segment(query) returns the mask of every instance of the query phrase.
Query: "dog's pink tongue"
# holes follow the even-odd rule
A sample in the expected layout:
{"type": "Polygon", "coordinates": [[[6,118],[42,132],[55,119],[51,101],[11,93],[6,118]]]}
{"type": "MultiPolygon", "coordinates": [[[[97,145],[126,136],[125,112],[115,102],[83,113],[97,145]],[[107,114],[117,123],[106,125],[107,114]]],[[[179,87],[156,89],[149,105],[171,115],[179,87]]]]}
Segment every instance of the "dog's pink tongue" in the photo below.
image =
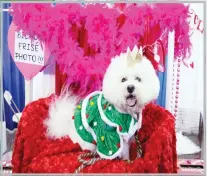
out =
{"type": "Polygon", "coordinates": [[[126,102],[128,106],[134,106],[136,102],[136,99],[134,98],[127,98],[126,102]]]}

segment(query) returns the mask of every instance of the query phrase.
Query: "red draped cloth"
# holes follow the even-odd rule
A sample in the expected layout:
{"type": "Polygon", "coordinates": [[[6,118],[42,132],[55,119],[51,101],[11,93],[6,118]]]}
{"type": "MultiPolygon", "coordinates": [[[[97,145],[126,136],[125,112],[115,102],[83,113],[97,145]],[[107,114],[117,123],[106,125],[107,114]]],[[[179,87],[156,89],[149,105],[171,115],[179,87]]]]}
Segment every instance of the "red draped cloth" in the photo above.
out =
{"type": "MultiPolygon", "coordinates": [[[[54,96],[50,96],[50,97],[38,100],[27,105],[24,110],[18,126],[13,153],[12,161],[13,167],[13,173],[73,173],[82,164],[78,162],[77,157],[81,154],[87,152],[81,150],[79,144],[74,144],[69,137],[63,137],[65,138],[55,140],[47,138],[46,133],[46,126],[44,125],[44,121],[48,116],[49,106],[54,96]]],[[[94,165],[86,167],[82,172],[87,173],[177,173],[176,137],[175,132],[175,119],[168,111],[154,104],[148,104],[143,111],[143,118],[142,127],[139,131],[138,134],[143,150],[143,156],[136,160],[136,145],[134,142],[130,147],[130,156],[133,161],[132,164],[122,160],[104,160],[96,162],[94,165]]]]}

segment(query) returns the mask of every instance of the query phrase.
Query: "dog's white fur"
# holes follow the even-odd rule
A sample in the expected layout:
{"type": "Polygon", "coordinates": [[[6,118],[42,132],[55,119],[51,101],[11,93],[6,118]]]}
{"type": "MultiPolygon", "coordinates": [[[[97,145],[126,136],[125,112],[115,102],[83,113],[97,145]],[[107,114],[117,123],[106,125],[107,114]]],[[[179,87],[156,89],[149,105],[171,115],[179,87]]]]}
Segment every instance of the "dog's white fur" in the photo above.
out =
{"type": "MultiPolygon", "coordinates": [[[[128,113],[132,115],[139,112],[141,116],[142,110],[146,104],[147,104],[158,97],[160,87],[159,80],[153,67],[150,61],[145,57],[140,61],[132,68],[127,66],[127,53],[123,53],[119,56],[116,56],[112,61],[107,70],[104,77],[103,84],[103,94],[108,101],[116,107],[118,111],[128,113]],[[134,85],[135,89],[133,95],[136,96],[137,104],[133,107],[127,106],[126,101],[126,96],[128,95],[127,88],[128,85],[134,85]],[[140,82],[134,79],[138,76],[141,80],[140,82]],[[122,78],[126,78],[126,82],[121,82],[122,78]]],[[[50,105],[49,114],[49,118],[45,122],[47,129],[47,136],[53,138],[59,138],[69,136],[74,143],[78,143],[82,149],[87,149],[93,151],[96,149],[96,146],[92,144],[84,142],[79,136],[76,131],[72,117],[77,104],[77,99],[68,93],[64,93],[64,95],[57,97],[55,101],[50,105]]],[[[125,141],[123,153],[120,157],[127,159],[129,158],[128,145],[129,141],[127,138],[125,141]]],[[[138,130],[141,126],[141,122],[142,118],[140,116],[138,130]]],[[[134,58],[136,54],[133,49],[131,54],[134,58]]]]}

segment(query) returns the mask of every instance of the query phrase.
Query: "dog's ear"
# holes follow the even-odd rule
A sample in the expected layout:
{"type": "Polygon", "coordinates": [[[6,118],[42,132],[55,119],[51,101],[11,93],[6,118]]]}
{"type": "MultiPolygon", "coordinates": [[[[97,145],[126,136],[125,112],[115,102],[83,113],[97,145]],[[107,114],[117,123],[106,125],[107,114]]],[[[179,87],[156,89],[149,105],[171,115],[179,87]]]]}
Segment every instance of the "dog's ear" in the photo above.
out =
{"type": "Polygon", "coordinates": [[[114,58],[115,57],[111,58],[111,62],[112,62],[116,59],[114,58]]]}
{"type": "Polygon", "coordinates": [[[118,55],[116,56],[111,58],[110,63],[114,62],[119,56],[118,55]]]}
{"type": "Polygon", "coordinates": [[[112,63],[114,61],[118,59],[121,59],[119,58],[123,56],[123,53],[119,54],[121,55],[116,55],[116,56],[111,58],[110,62],[112,63]]]}

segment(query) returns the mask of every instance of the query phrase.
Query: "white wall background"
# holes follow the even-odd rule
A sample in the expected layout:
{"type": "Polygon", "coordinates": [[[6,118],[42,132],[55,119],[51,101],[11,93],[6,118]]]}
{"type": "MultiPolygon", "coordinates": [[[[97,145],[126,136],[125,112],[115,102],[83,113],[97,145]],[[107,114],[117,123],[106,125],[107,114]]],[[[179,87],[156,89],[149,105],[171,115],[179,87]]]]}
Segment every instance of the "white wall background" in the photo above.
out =
{"type": "Polygon", "coordinates": [[[196,29],[200,23],[194,24],[194,18],[196,20],[195,21],[204,20],[204,13],[203,4],[199,3],[193,3],[189,5],[192,13],[190,24],[192,28],[191,43],[192,41],[192,54],[189,60],[189,64],[190,63],[194,62],[194,70],[190,67],[188,68],[183,65],[181,65],[180,90],[179,105],[179,106],[185,108],[193,108],[198,109],[203,112],[203,98],[204,74],[203,70],[204,66],[204,35],[201,31],[199,31],[204,29],[204,25],[202,22],[199,26],[200,30],[196,29]],[[197,14],[198,18],[194,16],[197,14]]]}
{"type": "Polygon", "coordinates": [[[203,115],[204,105],[203,103],[204,99],[204,92],[203,94],[204,88],[204,35],[203,33],[204,27],[203,21],[204,17],[204,11],[202,3],[190,3],[191,18],[190,19],[191,33],[192,51],[190,58],[186,62],[188,63],[188,67],[178,61],[174,62],[171,59],[168,64],[168,70],[171,70],[167,74],[167,83],[166,108],[172,112],[176,116],[177,120],[177,128],[182,128],[188,130],[186,131],[191,131],[190,126],[193,128],[198,125],[200,116],[199,113],[201,112],[203,115]],[[194,67],[192,68],[192,64],[194,67]]]}

